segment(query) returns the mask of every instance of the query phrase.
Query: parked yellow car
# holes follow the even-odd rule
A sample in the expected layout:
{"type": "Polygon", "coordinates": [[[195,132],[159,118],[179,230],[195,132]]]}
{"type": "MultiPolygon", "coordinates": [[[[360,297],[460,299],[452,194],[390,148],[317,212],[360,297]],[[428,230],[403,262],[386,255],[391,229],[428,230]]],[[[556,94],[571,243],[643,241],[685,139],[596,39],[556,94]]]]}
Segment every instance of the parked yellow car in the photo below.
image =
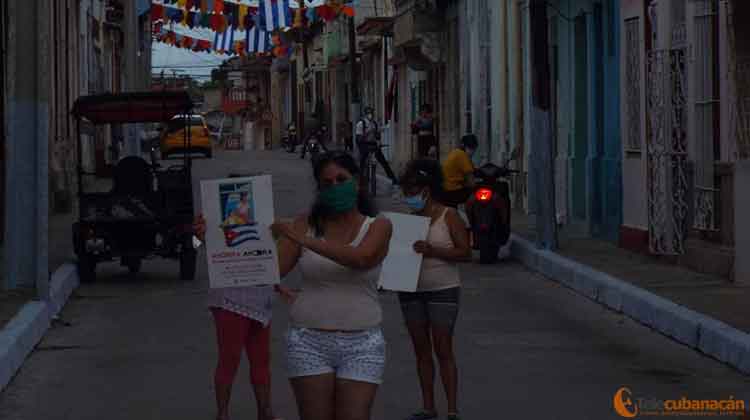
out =
{"type": "Polygon", "coordinates": [[[191,115],[188,119],[183,116],[176,116],[165,126],[162,132],[160,142],[161,155],[162,159],[168,159],[170,155],[177,153],[199,153],[204,155],[208,158],[212,158],[212,146],[211,137],[203,115],[191,115]],[[190,144],[186,151],[185,126],[186,120],[190,121],[190,144]]]}

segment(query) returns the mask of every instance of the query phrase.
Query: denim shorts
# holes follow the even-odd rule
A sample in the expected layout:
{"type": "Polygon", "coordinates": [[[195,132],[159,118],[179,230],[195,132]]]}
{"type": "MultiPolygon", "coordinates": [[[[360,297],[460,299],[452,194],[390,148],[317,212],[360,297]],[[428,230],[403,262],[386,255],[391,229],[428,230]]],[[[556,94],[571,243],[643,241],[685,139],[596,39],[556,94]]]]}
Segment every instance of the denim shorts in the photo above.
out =
{"type": "Polygon", "coordinates": [[[386,358],[386,344],[384,336],[380,328],[375,328],[359,332],[330,332],[305,328],[291,327],[287,333],[287,370],[290,378],[320,375],[334,373],[336,378],[369,383],[382,384],[386,358]]]}
{"type": "Polygon", "coordinates": [[[460,287],[455,287],[447,289],[434,291],[412,292],[403,292],[399,293],[399,298],[404,318],[407,323],[426,323],[432,327],[446,328],[453,332],[458,315],[460,299],[460,287]]]}

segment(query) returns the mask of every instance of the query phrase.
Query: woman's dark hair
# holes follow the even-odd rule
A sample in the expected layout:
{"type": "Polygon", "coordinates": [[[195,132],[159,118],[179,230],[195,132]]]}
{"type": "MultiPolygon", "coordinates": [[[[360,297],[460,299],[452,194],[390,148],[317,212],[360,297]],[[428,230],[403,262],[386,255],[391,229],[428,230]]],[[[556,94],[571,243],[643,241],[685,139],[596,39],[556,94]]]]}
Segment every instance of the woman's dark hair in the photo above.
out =
{"type": "Polygon", "coordinates": [[[418,187],[420,188],[429,187],[433,198],[439,197],[443,191],[443,179],[442,168],[439,162],[433,159],[419,159],[410,161],[407,165],[400,178],[400,184],[405,187],[418,187]]]}
{"type": "MultiPolygon", "coordinates": [[[[313,161],[313,173],[317,186],[318,191],[320,191],[320,178],[324,169],[330,165],[334,164],[350,172],[354,178],[358,177],[360,171],[355,159],[347,153],[338,151],[334,151],[319,155],[317,159],[313,161]]],[[[316,198],[308,218],[309,225],[313,227],[316,236],[324,236],[324,220],[331,215],[331,211],[316,198]]],[[[366,191],[360,190],[357,201],[357,207],[359,212],[366,216],[372,217],[376,216],[377,212],[374,205],[367,195],[366,191]]]]}

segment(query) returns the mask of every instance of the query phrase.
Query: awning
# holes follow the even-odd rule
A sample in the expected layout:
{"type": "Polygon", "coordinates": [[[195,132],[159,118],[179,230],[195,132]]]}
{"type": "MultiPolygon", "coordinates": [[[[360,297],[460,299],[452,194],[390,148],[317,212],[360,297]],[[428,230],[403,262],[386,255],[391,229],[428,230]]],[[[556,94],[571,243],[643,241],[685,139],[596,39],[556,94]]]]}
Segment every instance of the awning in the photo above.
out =
{"type": "Polygon", "coordinates": [[[374,39],[376,40],[369,41],[365,41],[361,43],[360,48],[363,51],[376,50],[380,50],[382,46],[382,43],[380,39],[374,39]]]}
{"type": "Polygon", "coordinates": [[[72,114],[76,117],[85,119],[94,124],[115,124],[153,122],[165,122],[178,115],[189,114],[194,104],[186,91],[166,91],[164,92],[138,92],[118,94],[105,94],[80,97],[74,104],[72,114]]]}
{"type": "Polygon", "coordinates": [[[393,56],[388,63],[390,65],[400,65],[405,64],[414,71],[427,71],[437,63],[422,53],[422,48],[420,43],[416,43],[411,45],[406,45],[395,48],[393,56]]]}
{"type": "Polygon", "coordinates": [[[364,20],[356,29],[358,35],[365,36],[392,36],[394,19],[393,17],[371,17],[364,20]]]}

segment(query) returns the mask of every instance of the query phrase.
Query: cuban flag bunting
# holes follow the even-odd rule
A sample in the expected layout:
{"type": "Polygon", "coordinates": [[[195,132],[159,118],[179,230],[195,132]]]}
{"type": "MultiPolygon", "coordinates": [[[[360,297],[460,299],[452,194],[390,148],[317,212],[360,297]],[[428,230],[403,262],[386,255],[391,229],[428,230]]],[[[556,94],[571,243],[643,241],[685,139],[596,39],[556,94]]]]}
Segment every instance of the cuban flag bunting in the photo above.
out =
{"type": "Polygon", "coordinates": [[[279,29],[291,27],[292,23],[292,17],[290,9],[290,4],[289,0],[260,0],[259,5],[259,10],[260,20],[266,31],[270,32],[279,29]]]}
{"type": "Polygon", "coordinates": [[[246,43],[245,43],[248,53],[260,53],[269,51],[271,48],[270,33],[259,29],[258,26],[254,26],[254,27],[246,32],[246,43]]]}
{"type": "Polygon", "coordinates": [[[258,231],[256,225],[230,225],[224,227],[225,240],[228,247],[236,247],[243,243],[250,241],[258,241],[261,239],[258,231]]]}

